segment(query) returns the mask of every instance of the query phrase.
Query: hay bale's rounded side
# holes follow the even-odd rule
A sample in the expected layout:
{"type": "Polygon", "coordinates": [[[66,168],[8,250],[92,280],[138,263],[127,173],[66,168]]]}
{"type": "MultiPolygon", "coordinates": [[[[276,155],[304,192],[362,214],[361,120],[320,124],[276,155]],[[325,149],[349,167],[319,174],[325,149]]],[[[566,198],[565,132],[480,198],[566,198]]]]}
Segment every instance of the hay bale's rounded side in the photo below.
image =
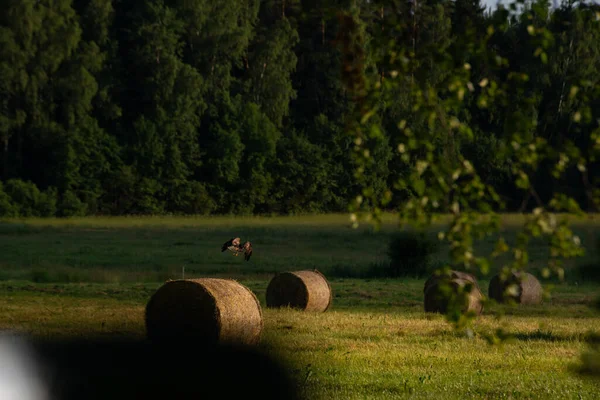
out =
{"type": "Polygon", "coordinates": [[[483,295],[476,283],[470,280],[454,277],[455,278],[437,279],[429,284],[426,289],[424,295],[424,306],[425,312],[438,313],[445,314],[448,310],[448,303],[449,299],[443,297],[443,286],[448,285],[449,289],[454,293],[458,293],[459,289],[464,287],[468,284],[472,284],[473,288],[461,306],[461,311],[464,313],[472,311],[479,316],[483,311],[483,295]]]}
{"type": "Polygon", "coordinates": [[[475,276],[466,272],[453,270],[448,273],[434,274],[428,278],[424,285],[423,291],[426,292],[430,285],[437,282],[441,279],[462,279],[471,282],[481,291],[481,289],[475,276]]]}
{"type": "Polygon", "coordinates": [[[541,284],[535,276],[529,273],[522,271],[514,271],[504,280],[502,280],[500,274],[495,275],[490,281],[488,291],[489,297],[500,303],[504,303],[511,299],[517,303],[525,305],[536,304],[541,304],[543,300],[543,289],[541,284]],[[508,287],[514,284],[517,286],[517,295],[511,296],[505,292],[508,287]],[[517,281],[521,276],[521,282],[517,281]]]}
{"type": "Polygon", "coordinates": [[[268,286],[266,292],[266,299],[267,307],[271,308],[286,307],[296,308],[306,311],[324,312],[330,308],[332,301],[332,291],[329,283],[323,274],[316,270],[304,270],[279,273],[273,277],[268,286]]]}
{"type": "Polygon", "coordinates": [[[258,299],[254,293],[247,287],[234,280],[218,279],[213,278],[204,280],[204,285],[213,295],[217,302],[217,308],[220,313],[221,329],[220,342],[238,342],[241,338],[243,343],[250,344],[258,344],[261,336],[264,325],[262,310],[258,299]]]}
{"type": "Polygon", "coordinates": [[[521,304],[541,304],[543,301],[543,288],[540,282],[534,275],[527,273],[523,280],[521,284],[521,294],[520,298],[521,304]]]}
{"type": "Polygon", "coordinates": [[[263,327],[263,316],[259,301],[252,291],[234,280],[210,278],[168,281],[153,294],[146,307],[146,328],[149,339],[156,341],[169,340],[182,341],[191,340],[201,345],[229,343],[252,345],[259,343],[263,327]]]}

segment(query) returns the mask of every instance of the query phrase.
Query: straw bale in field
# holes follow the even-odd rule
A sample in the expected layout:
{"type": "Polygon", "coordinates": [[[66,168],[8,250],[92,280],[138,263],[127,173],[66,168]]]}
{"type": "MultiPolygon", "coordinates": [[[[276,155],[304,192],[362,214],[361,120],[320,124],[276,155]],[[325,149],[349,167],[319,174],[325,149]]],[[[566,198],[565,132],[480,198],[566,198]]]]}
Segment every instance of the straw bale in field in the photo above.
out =
{"type": "Polygon", "coordinates": [[[316,270],[302,270],[304,271],[283,272],[274,276],[267,287],[266,296],[267,307],[274,308],[290,306],[288,307],[309,311],[324,312],[330,307],[332,300],[332,291],[328,281],[323,274],[316,270]]]}
{"type": "Polygon", "coordinates": [[[185,340],[190,340],[199,345],[208,345],[228,343],[247,345],[253,345],[259,343],[263,327],[263,317],[260,304],[254,293],[246,287],[234,280],[211,278],[169,280],[154,293],[146,307],[146,324],[148,339],[157,341],[168,340],[175,343],[185,340]]]}
{"type": "Polygon", "coordinates": [[[543,299],[543,291],[542,286],[537,278],[532,274],[522,271],[514,271],[504,277],[500,274],[496,275],[490,280],[489,289],[489,297],[500,303],[504,303],[511,299],[518,304],[540,304],[543,299]],[[514,288],[514,292],[510,291],[510,287],[514,288]],[[518,281],[521,276],[521,282],[518,281]]]}
{"type": "Polygon", "coordinates": [[[429,283],[425,286],[424,293],[424,308],[426,312],[439,313],[444,314],[449,311],[450,301],[455,301],[462,313],[473,312],[479,316],[483,311],[483,295],[474,277],[468,277],[460,273],[447,276],[439,276],[431,277],[429,283]]]}
{"type": "Polygon", "coordinates": [[[481,289],[475,276],[466,272],[453,270],[452,271],[435,273],[427,279],[424,285],[424,292],[426,292],[429,285],[436,282],[440,279],[450,278],[451,280],[456,278],[465,280],[471,282],[481,291],[481,289]]]}

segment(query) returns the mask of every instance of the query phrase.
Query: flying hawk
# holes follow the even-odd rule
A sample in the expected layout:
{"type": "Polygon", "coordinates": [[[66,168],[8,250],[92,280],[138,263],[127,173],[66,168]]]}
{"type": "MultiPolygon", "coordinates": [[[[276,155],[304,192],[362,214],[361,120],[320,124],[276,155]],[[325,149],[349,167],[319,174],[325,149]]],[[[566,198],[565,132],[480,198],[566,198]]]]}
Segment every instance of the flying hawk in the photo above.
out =
{"type": "Polygon", "coordinates": [[[240,245],[240,238],[233,238],[226,242],[222,246],[222,253],[226,250],[230,250],[234,255],[234,256],[238,256],[238,254],[243,252],[245,260],[249,261],[250,257],[252,254],[252,247],[251,242],[247,241],[242,245],[240,245]]]}

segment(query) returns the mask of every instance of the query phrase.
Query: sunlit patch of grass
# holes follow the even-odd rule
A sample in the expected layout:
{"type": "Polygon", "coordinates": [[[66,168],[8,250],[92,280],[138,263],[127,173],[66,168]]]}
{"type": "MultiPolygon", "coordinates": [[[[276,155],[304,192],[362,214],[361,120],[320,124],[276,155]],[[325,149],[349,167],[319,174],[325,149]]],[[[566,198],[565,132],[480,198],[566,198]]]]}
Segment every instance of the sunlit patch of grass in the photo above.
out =
{"type": "MultiPolygon", "coordinates": [[[[501,347],[492,347],[480,336],[471,339],[459,332],[455,332],[440,318],[427,319],[421,312],[398,313],[394,312],[372,314],[366,311],[358,314],[342,311],[319,315],[314,315],[287,310],[266,313],[269,328],[265,337],[266,347],[273,353],[288,360],[299,382],[310,398],[383,398],[395,396],[425,398],[479,398],[488,396],[492,398],[512,397],[517,398],[564,398],[579,394],[588,399],[598,389],[592,384],[585,384],[568,372],[569,365],[577,361],[579,353],[584,347],[585,329],[575,321],[566,319],[557,324],[547,320],[510,318],[506,321],[513,329],[515,340],[501,347]],[[540,332],[540,323],[545,324],[546,329],[540,332]]],[[[477,322],[476,330],[491,331],[497,326],[493,318],[485,317],[477,322]]],[[[600,329],[600,317],[586,320],[587,329],[600,329]]]]}

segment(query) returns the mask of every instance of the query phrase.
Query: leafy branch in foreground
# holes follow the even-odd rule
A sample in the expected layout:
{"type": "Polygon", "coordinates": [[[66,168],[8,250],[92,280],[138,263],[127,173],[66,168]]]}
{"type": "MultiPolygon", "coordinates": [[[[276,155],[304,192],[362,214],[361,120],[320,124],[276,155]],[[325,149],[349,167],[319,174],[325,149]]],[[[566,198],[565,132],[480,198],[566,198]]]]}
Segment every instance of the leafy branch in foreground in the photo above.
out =
{"type": "MultiPolygon", "coordinates": [[[[451,11],[442,3],[407,4],[395,2],[376,2],[381,9],[381,28],[364,32],[360,9],[343,17],[345,31],[341,38],[346,59],[345,84],[357,103],[356,117],[347,128],[354,141],[355,176],[362,186],[350,209],[354,227],[362,220],[373,221],[378,227],[382,210],[393,200],[392,190],[378,191],[371,186],[366,173],[379,162],[372,154],[387,136],[393,137],[400,173],[393,184],[401,221],[422,228],[432,223],[438,215],[450,214],[451,221],[438,237],[450,245],[451,269],[488,273],[493,259],[507,253],[512,256],[501,268],[502,273],[526,270],[531,262],[528,249],[532,239],[545,239],[550,246],[550,257],[543,271],[544,277],[564,278],[564,260],[582,255],[584,250],[580,240],[570,228],[569,216],[585,216],[580,203],[557,185],[577,172],[586,190],[589,209],[596,209],[600,201],[599,191],[586,173],[588,164],[596,162],[600,147],[600,115],[598,107],[600,79],[572,66],[558,71],[556,58],[600,55],[598,9],[569,3],[551,14],[547,3],[537,2],[513,13],[501,7],[482,25],[459,34],[452,32],[451,11]],[[510,245],[500,230],[499,214],[506,205],[492,184],[482,178],[476,159],[463,150],[486,134],[497,141],[497,153],[510,167],[512,182],[524,195],[523,206],[531,210],[514,243],[510,245]],[[490,255],[476,255],[474,242],[494,234],[499,235],[494,249],[490,255]],[[553,118],[566,128],[557,135],[550,134],[547,120],[553,118]],[[545,176],[548,187],[535,187],[540,173],[545,176]],[[516,47],[511,53],[501,43],[511,40],[516,47]],[[471,123],[473,114],[480,114],[479,124],[471,123]],[[561,82],[559,93],[550,82],[561,82]],[[590,32],[590,37],[581,36],[581,31],[590,32]]],[[[445,316],[456,328],[466,328],[475,316],[449,311],[445,316]]],[[[514,11],[526,4],[518,0],[508,8],[514,11]]],[[[599,64],[597,59],[586,59],[580,61],[599,64]]]]}

